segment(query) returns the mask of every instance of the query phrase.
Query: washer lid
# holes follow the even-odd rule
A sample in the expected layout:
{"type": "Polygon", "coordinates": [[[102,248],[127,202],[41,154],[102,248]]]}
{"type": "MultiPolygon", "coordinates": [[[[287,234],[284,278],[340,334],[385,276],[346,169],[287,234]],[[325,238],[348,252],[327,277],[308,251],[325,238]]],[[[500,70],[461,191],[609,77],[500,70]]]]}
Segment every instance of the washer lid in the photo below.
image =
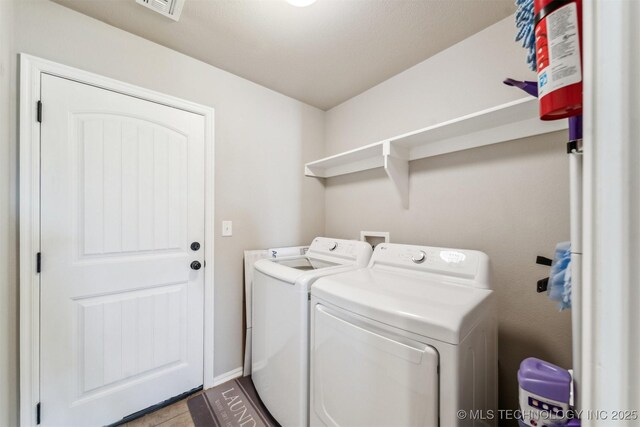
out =
{"type": "Polygon", "coordinates": [[[316,237],[311,244],[309,249],[304,255],[258,260],[254,265],[255,270],[270,276],[293,284],[299,281],[309,282],[320,276],[341,271],[347,268],[363,267],[368,263],[372,252],[371,247],[367,242],[319,237],[316,237]]]}
{"type": "Polygon", "coordinates": [[[369,269],[360,269],[321,278],[314,283],[311,290],[312,295],[344,309],[395,327],[430,338],[458,345],[487,311],[491,309],[493,300],[491,290],[475,288],[451,283],[445,283],[422,278],[369,269]]]}
{"type": "Polygon", "coordinates": [[[304,256],[305,257],[298,257],[279,259],[272,259],[271,261],[277,264],[303,271],[317,270],[323,268],[334,267],[342,264],[331,262],[304,256]]]}

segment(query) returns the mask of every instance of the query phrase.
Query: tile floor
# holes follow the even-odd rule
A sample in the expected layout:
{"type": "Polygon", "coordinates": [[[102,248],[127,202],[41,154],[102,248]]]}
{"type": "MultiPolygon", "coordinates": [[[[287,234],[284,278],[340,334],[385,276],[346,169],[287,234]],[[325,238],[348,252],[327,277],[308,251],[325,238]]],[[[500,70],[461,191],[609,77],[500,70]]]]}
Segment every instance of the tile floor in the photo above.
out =
{"type": "Polygon", "coordinates": [[[187,400],[195,395],[188,396],[189,397],[174,403],[168,406],[151,413],[125,424],[124,427],[155,427],[159,426],[164,427],[194,427],[194,425],[187,404],[187,400]]]}

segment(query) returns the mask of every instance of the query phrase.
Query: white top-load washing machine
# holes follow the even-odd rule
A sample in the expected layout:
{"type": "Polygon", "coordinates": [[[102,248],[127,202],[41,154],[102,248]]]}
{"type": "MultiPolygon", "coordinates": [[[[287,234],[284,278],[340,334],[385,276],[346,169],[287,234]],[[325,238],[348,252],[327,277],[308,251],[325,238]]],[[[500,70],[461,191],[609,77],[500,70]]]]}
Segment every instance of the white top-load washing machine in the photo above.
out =
{"type": "Polygon", "coordinates": [[[304,255],[309,247],[307,246],[294,246],[292,247],[284,247],[259,250],[244,250],[244,257],[245,298],[245,324],[246,328],[245,333],[245,350],[244,359],[243,376],[247,376],[251,374],[251,368],[252,310],[253,275],[254,265],[259,259],[289,257],[297,255],[304,255]]]}
{"type": "Polygon", "coordinates": [[[252,379],[258,394],[269,411],[280,424],[286,427],[308,426],[309,370],[309,288],[318,278],[366,266],[373,251],[367,242],[316,237],[305,255],[261,260],[255,262],[253,280],[252,379]]]}
{"type": "Polygon", "coordinates": [[[488,281],[489,260],[486,254],[475,251],[392,244],[377,245],[368,267],[322,278],[315,282],[311,292],[310,426],[428,426],[495,425],[497,416],[497,329],[495,298],[488,281]]]}

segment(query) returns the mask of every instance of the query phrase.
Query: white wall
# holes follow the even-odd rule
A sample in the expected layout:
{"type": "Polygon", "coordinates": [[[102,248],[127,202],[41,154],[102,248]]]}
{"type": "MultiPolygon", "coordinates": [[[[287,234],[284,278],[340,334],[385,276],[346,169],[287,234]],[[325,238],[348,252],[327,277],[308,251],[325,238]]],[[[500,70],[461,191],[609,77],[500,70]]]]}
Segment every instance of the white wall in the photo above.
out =
{"type": "Polygon", "coordinates": [[[0,426],[13,426],[17,424],[17,357],[17,286],[16,282],[17,272],[17,214],[16,187],[17,154],[15,140],[15,122],[16,114],[13,102],[16,89],[15,84],[15,61],[13,55],[14,2],[0,1],[0,426]]]}
{"type": "MultiPolygon", "coordinates": [[[[565,133],[558,133],[419,160],[410,163],[410,208],[405,211],[383,170],[375,170],[328,179],[326,183],[326,234],[346,238],[357,238],[361,230],[389,231],[393,242],[478,249],[487,252],[492,262],[492,277],[499,303],[500,407],[515,409],[517,405],[517,368],[523,358],[534,355],[569,368],[571,362],[569,312],[558,313],[555,304],[535,292],[536,281],[548,275],[548,269],[534,264],[536,255],[552,255],[556,242],[569,239],[568,192],[568,161],[565,151],[565,133]]],[[[504,85],[500,82],[506,77],[534,79],[533,74],[525,67],[525,51],[513,41],[514,31],[512,16],[326,112],[326,156],[523,97],[524,93],[504,85]]]]}
{"type": "MultiPolygon", "coordinates": [[[[303,178],[303,164],[322,155],[324,112],[186,56],[95,20],[48,1],[36,0],[15,0],[15,52],[24,52],[196,102],[214,107],[216,111],[216,188],[215,217],[217,230],[221,220],[234,220],[234,237],[217,237],[215,251],[215,374],[219,375],[242,366],[242,290],[242,251],[246,249],[305,244],[324,231],[324,209],[322,184],[303,178]]],[[[9,120],[2,114],[2,139],[0,165],[0,201],[9,201],[11,217],[7,223],[2,211],[1,233],[2,288],[0,295],[2,326],[0,333],[0,426],[14,425],[17,387],[15,381],[17,346],[15,256],[4,257],[7,251],[13,255],[16,245],[16,140],[6,138],[7,130],[14,130],[16,101],[13,96],[10,111],[3,96],[2,112],[9,110],[14,118],[9,120]],[[8,264],[9,274],[4,273],[8,264]]],[[[9,81],[2,73],[2,88],[16,88],[16,78],[9,81]]],[[[12,31],[5,26],[3,17],[1,38],[12,31]]],[[[2,61],[6,64],[8,52],[3,44],[2,61]]],[[[1,1],[2,10],[11,7],[11,2],[1,1]]]]}

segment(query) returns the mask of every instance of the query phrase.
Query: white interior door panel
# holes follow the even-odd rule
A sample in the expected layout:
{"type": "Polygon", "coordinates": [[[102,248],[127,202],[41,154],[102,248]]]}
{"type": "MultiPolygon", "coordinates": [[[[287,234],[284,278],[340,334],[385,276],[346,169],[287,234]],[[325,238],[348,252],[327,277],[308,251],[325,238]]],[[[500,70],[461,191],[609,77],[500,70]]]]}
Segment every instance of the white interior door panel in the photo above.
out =
{"type": "Polygon", "coordinates": [[[115,422],[128,415],[203,384],[203,311],[204,269],[195,270],[189,267],[194,260],[204,264],[204,172],[204,116],[50,75],[42,75],[41,95],[44,111],[41,132],[41,247],[42,254],[41,287],[41,387],[42,425],[103,425],[115,422]],[[200,242],[201,248],[197,252],[190,249],[191,242],[200,242]]]}

